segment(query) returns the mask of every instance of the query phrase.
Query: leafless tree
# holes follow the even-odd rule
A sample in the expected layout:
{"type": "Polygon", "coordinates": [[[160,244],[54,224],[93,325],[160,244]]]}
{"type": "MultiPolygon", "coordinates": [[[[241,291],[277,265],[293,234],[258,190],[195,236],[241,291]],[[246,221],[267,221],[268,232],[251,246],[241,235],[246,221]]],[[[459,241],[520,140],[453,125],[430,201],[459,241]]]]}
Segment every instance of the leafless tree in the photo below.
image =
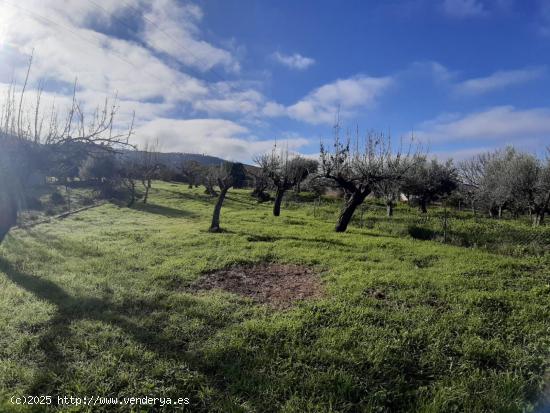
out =
{"type": "Polygon", "coordinates": [[[251,193],[252,197],[256,198],[260,202],[264,202],[269,200],[270,196],[267,192],[270,186],[270,181],[265,170],[261,168],[250,169],[249,174],[251,177],[253,185],[253,190],[251,193]]]}
{"type": "Polygon", "coordinates": [[[369,133],[360,143],[358,133],[354,147],[348,137],[344,143],[340,137],[340,126],[338,121],[334,128],[334,142],[331,150],[321,143],[321,175],[333,181],[335,185],[343,190],[345,194],[345,201],[338,218],[335,230],[340,233],[345,231],[357,207],[362,204],[366,197],[385,182],[399,182],[414,163],[415,156],[411,156],[412,142],[408,146],[407,152],[403,151],[402,141],[398,148],[392,148],[391,138],[383,133],[369,133]]]}
{"type": "Polygon", "coordinates": [[[140,171],[140,167],[137,155],[135,156],[129,156],[121,159],[119,162],[118,176],[123,187],[125,187],[129,194],[130,198],[127,204],[128,207],[132,207],[136,201],[136,188],[137,184],[142,177],[142,172],[140,171]]]}
{"type": "Polygon", "coordinates": [[[147,140],[140,152],[139,169],[141,181],[144,188],[143,204],[146,204],[148,200],[149,192],[151,188],[153,180],[158,172],[160,167],[159,158],[160,145],[158,139],[151,142],[147,140]]]}
{"type": "Polygon", "coordinates": [[[218,166],[203,166],[201,174],[201,182],[205,188],[205,193],[213,197],[219,196],[215,188],[217,184],[218,166]]]}
{"type": "Polygon", "coordinates": [[[276,145],[270,154],[263,155],[257,158],[256,162],[260,167],[265,175],[270,179],[276,189],[276,195],[273,208],[273,216],[280,216],[281,202],[286,191],[296,186],[306,178],[311,173],[315,173],[317,169],[317,162],[295,155],[291,155],[288,150],[278,151],[276,145]]]}
{"type": "Polygon", "coordinates": [[[62,150],[68,146],[79,144],[81,150],[113,152],[124,146],[128,146],[133,129],[133,120],[127,128],[119,129],[115,121],[118,110],[117,98],[113,100],[105,99],[103,104],[91,112],[86,111],[77,98],[77,81],[74,82],[71,103],[64,116],[53,104],[49,111],[41,110],[43,83],[39,84],[34,102],[28,105],[25,99],[28,87],[32,64],[32,55],[27,68],[24,82],[19,91],[15,82],[11,84],[0,110],[0,144],[5,154],[9,146],[9,152],[13,155],[9,160],[4,156],[0,160],[4,178],[9,184],[1,183],[0,215],[4,217],[1,224],[0,234],[5,234],[16,222],[18,210],[23,205],[18,199],[24,198],[26,175],[38,167],[36,163],[29,159],[29,154],[39,152],[44,154],[47,147],[49,153],[62,150]],[[23,169],[22,165],[30,165],[23,169]]]}
{"type": "Polygon", "coordinates": [[[220,192],[214,209],[211,225],[209,231],[212,232],[221,232],[220,223],[220,212],[228,190],[232,187],[240,187],[243,185],[246,178],[246,174],[243,165],[239,163],[224,162],[213,170],[220,192]]]}
{"type": "Polygon", "coordinates": [[[188,184],[189,189],[193,188],[193,186],[198,187],[200,181],[203,176],[206,172],[204,167],[198,162],[194,160],[185,160],[180,167],[181,174],[188,184]]]}
{"type": "Polygon", "coordinates": [[[393,217],[394,209],[399,199],[402,181],[398,180],[385,180],[376,184],[374,188],[374,192],[378,197],[382,198],[386,206],[386,213],[387,217],[393,217]]]}

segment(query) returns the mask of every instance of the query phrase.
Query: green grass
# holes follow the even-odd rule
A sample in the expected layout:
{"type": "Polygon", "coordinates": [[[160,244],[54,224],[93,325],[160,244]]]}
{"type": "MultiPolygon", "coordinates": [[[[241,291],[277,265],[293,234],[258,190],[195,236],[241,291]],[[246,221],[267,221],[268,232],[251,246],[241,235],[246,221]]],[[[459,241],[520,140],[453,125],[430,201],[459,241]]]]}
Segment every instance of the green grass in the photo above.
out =
{"type": "MultiPolygon", "coordinates": [[[[550,261],[544,248],[536,254],[506,254],[414,239],[381,219],[360,229],[357,220],[344,235],[332,232],[337,205],[328,202],[313,215],[312,203],[290,203],[279,218],[271,216],[270,204],[256,204],[245,191],[231,191],[222,212],[223,234],[207,233],[214,201],[197,189],[188,190],[184,185],[155,183],[149,205],[129,209],[107,204],[55,222],[12,231],[0,250],[0,411],[19,411],[8,402],[12,395],[139,396],[190,397],[189,411],[249,412],[356,412],[360,411],[477,412],[511,412],[534,411],[542,396],[550,359],[550,261]],[[190,293],[187,287],[203,273],[235,264],[271,261],[311,265],[320,273],[327,293],[324,299],[305,302],[289,310],[276,311],[227,292],[190,293]],[[383,291],[384,299],[373,297],[372,290],[383,291]]],[[[406,207],[396,210],[395,223],[415,219],[406,207]]],[[[79,407],[65,411],[117,411],[112,407],[79,407]]],[[[517,230],[532,231],[526,224],[517,230]]],[[[473,224],[486,228],[483,220],[473,224]]]]}

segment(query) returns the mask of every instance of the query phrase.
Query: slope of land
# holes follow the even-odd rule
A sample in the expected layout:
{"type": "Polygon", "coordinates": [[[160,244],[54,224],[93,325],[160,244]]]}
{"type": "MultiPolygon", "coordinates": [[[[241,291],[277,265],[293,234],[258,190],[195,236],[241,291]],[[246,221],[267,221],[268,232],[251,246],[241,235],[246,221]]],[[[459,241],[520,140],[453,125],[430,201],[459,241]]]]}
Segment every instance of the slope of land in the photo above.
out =
{"type": "MultiPolygon", "coordinates": [[[[245,191],[231,191],[222,212],[223,234],[207,233],[214,200],[197,189],[187,189],[185,185],[155,183],[149,203],[130,209],[108,204],[57,221],[11,232],[0,248],[0,404],[1,411],[16,411],[8,399],[14,395],[189,397],[192,411],[295,412],[421,411],[426,412],[530,411],[542,398],[550,351],[550,266],[548,254],[507,254],[413,239],[371,222],[362,229],[355,225],[346,233],[333,233],[334,204],[314,209],[313,203],[291,204],[279,218],[272,217],[269,204],[256,204],[245,191]],[[228,267],[268,263],[306,266],[320,276],[324,294],[281,310],[223,290],[198,291],[193,286],[200,277],[228,267]]],[[[114,406],[95,406],[83,411],[118,411],[114,406]]],[[[396,212],[396,222],[412,213],[401,207],[396,212]]],[[[519,226],[520,230],[529,233],[529,226],[519,226]]]]}

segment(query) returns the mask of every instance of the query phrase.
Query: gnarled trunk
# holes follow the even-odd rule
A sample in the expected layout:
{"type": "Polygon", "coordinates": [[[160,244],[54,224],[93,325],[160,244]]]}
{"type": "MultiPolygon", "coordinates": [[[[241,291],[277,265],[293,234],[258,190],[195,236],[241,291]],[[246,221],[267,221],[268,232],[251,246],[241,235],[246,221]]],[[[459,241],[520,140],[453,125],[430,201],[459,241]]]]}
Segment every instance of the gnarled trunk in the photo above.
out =
{"type": "Polygon", "coordinates": [[[353,193],[347,200],[344,205],[340,213],[337,224],[335,228],[335,232],[345,232],[350,221],[357,207],[362,204],[364,200],[370,191],[360,192],[359,191],[353,193]]]}
{"type": "Polygon", "coordinates": [[[209,231],[212,232],[219,232],[221,228],[220,227],[220,214],[223,203],[228,189],[221,189],[218,198],[217,202],[215,206],[211,225],[209,231]]]}
{"type": "Polygon", "coordinates": [[[278,188],[276,194],[276,196],[273,208],[273,215],[276,216],[280,216],[280,212],[282,200],[284,195],[285,191],[284,189],[278,188]]]}

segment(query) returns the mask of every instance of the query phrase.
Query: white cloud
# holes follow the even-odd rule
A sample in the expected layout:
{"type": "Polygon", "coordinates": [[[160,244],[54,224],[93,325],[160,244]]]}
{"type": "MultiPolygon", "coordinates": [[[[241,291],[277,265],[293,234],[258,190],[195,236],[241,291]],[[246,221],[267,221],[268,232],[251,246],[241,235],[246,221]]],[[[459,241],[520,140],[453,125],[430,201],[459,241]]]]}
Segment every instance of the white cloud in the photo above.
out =
{"type": "Polygon", "coordinates": [[[528,139],[537,139],[541,142],[550,141],[550,108],[517,109],[512,106],[498,106],[486,110],[465,115],[453,114],[439,117],[431,121],[425,122],[420,126],[419,131],[415,133],[416,137],[426,142],[430,142],[435,144],[443,142],[488,141],[497,141],[501,144],[518,143],[528,139]]]}
{"type": "Polygon", "coordinates": [[[458,18],[477,17],[486,15],[488,12],[483,3],[477,0],[444,0],[442,4],[442,9],[445,14],[452,17],[458,18]]]}
{"type": "Polygon", "coordinates": [[[298,53],[295,53],[291,55],[286,55],[279,52],[275,52],[272,56],[274,60],[292,69],[302,70],[306,69],[315,63],[315,61],[313,58],[305,57],[298,53]]]}
{"type": "MultiPolygon", "coordinates": [[[[334,82],[324,85],[314,90],[298,102],[286,108],[287,116],[313,124],[330,123],[334,122],[338,110],[340,110],[340,114],[345,117],[352,115],[356,109],[372,106],[380,96],[393,82],[392,77],[371,77],[362,75],[358,75],[347,79],[339,79],[334,82]]],[[[281,108],[277,106],[273,106],[269,109],[275,113],[281,108]]]]}
{"type": "Polygon", "coordinates": [[[198,6],[166,0],[148,3],[140,0],[91,2],[72,0],[61,2],[53,0],[22,0],[15,6],[0,2],[0,59],[3,63],[0,73],[0,86],[5,88],[14,73],[18,81],[22,81],[30,52],[34,49],[34,58],[28,92],[29,100],[38,79],[45,79],[48,92],[43,95],[44,108],[49,97],[54,98],[62,114],[63,110],[61,103],[68,99],[74,78],[78,77],[78,98],[86,111],[103,102],[105,96],[117,94],[120,108],[117,122],[124,124],[129,122],[135,109],[137,126],[143,125],[158,117],[170,117],[173,113],[188,110],[214,115],[221,114],[254,116],[262,114],[265,98],[254,88],[258,85],[247,86],[244,82],[208,82],[185,73],[186,65],[205,71],[219,65],[230,71],[239,71],[238,62],[226,51],[201,40],[200,22],[202,18],[202,11],[198,6]],[[121,39],[108,34],[112,25],[120,26],[124,21],[136,27],[135,38],[121,39]],[[175,58],[185,66],[173,64],[175,58]]]}
{"type": "Polygon", "coordinates": [[[516,70],[498,71],[488,76],[466,80],[455,85],[455,91],[460,94],[481,94],[495,90],[532,81],[538,79],[544,75],[546,70],[542,67],[535,68],[529,68],[516,70]]]}
{"type": "Polygon", "coordinates": [[[224,113],[231,114],[249,115],[254,116],[260,113],[261,108],[265,99],[261,93],[253,89],[240,87],[227,82],[222,82],[210,86],[210,96],[206,98],[197,101],[193,103],[193,107],[197,110],[203,111],[211,115],[224,113]]]}
{"type": "Polygon", "coordinates": [[[216,66],[221,66],[232,72],[238,72],[240,68],[239,62],[226,50],[216,47],[205,41],[199,39],[200,32],[198,25],[203,17],[202,9],[194,4],[177,2],[173,0],[156,0],[151,3],[151,9],[144,13],[144,39],[147,44],[159,51],[168,54],[184,64],[206,72],[216,66]]]}
{"type": "MultiPolygon", "coordinates": [[[[136,130],[136,138],[140,143],[150,139],[158,138],[164,152],[172,152],[203,153],[237,161],[250,162],[254,156],[269,151],[274,144],[275,140],[261,140],[255,139],[247,128],[232,121],[221,119],[195,119],[185,120],[161,118],[147,123],[136,130]]],[[[286,141],[290,149],[297,149],[307,144],[309,140],[302,138],[291,138],[286,141]]]]}
{"type": "MultiPolygon", "coordinates": [[[[103,93],[112,93],[117,91],[121,100],[161,100],[173,102],[191,102],[208,93],[208,88],[203,82],[171,67],[155,56],[147,49],[132,41],[115,38],[86,27],[82,23],[103,10],[90,7],[92,3],[73,1],[64,2],[50,1],[37,2],[29,0],[20,2],[22,8],[15,8],[8,5],[0,5],[0,22],[4,27],[3,39],[6,46],[1,50],[0,54],[7,53],[8,48],[23,54],[36,50],[32,71],[33,78],[45,78],[55,82],[71,82],[77,76],[80,88],[103,93]]],[[[15,68],[20,81],[24,70],[24,61],[19,60],[19,67],[15,68]]]]}

